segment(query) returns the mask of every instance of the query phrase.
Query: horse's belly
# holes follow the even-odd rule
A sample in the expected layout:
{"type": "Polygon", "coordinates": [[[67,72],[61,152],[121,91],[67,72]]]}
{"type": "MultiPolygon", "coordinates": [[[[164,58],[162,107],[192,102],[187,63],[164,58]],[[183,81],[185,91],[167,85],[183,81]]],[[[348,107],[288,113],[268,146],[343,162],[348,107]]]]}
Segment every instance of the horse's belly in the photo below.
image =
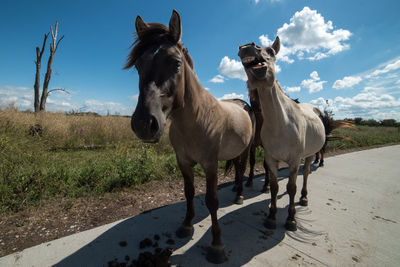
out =
{"type": "Polygon", "coordinates": [[[303,156],[304,157],[312,156],[313,155],[317,152],[323,147],[325,140],[325,130],[323,125],[322,122],[320,124],[316,124],[316,127],[309,128],[306,137],[303,156]]]}
{"type": "Polygon", "coordinates": [[[229,135],[224,137],[221,143],[220,149],[218,155],[218,160],[227,160],[235,158],[241,154],[246,148],[249,144],[250,142],[250,138],[245,138],[245,140],[235,134],[234,134],[229,136],[229,135]]]}
{"type": "Polygon", "coordinates": [[[223,133],[220,143],[219,153],[218,154],[218,160],[227,160],[232,159],[238,156],[249,146],[253,136],[253,129],[251,121],[249,116],[245,110],[241,110],[234,119],[230,120],[228,129],[223,133]]]}

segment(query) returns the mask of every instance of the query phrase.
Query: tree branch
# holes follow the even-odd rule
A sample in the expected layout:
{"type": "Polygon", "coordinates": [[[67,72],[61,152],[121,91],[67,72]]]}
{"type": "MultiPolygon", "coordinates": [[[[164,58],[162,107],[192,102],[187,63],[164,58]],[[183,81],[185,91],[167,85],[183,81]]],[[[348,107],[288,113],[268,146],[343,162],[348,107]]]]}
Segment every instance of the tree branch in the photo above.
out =
{"type": "Polygon", "coordinates": [[[56,21],[55,28],[54,32],[52,26],[50,26],[52,38],[53,44],[52,42],[51,49],[53,51],[55,51],[56,47],[56,43],[58,31],[58,21],[56,21]]]}
{"type": "Polygon", "coordinates": [[[55,88],[53,89],[52,89],[47,92],[47,97],[51,92],[58,91],[62,91],[66,93],[70,94],[66,89],[62,88],[55,88]]]}
{"type": "Polygon", "coordinates": [[[56,51],[60,42],[64,37],[64,34],[58,41],[56,45],[55,50],[56,51]]]}
{"type": "Polygon", "coordinates": [[[48,38],[48,34],[50,34],[49,33],[45,34],[43,43],[42,48],[40,51],[40,56],[41,58],[44,51],[45,46],[47,38],[48,38]]]}

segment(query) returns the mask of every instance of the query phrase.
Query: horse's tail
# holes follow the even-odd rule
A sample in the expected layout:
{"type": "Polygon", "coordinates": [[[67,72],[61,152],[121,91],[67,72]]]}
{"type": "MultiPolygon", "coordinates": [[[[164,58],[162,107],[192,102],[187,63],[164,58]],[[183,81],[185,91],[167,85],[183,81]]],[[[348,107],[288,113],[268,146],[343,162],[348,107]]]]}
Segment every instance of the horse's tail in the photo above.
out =
{"type": "Polygon", "coordinates": [[[227,176],[228,174],[231,170],[233,166],[233,159],[229,160],[227,160],[226,163],[225,167],[224,176],[227,176]]]}
{"type": "Polygon", "coordinates": [[[333,120],[333,118],[325,109],[324,113],[320,112],[320,117],[323,123],[325,130],[326,137],[324,147],[322,148],[325,148],[328,141],[339,140],[346,140],[355,143],[353,139],[349,137],[345,137],[331,136],[333,130],[339,128],[344,128],[355,129],[354,123],[349,122],[345,121],[337,121],[333,120]]]}

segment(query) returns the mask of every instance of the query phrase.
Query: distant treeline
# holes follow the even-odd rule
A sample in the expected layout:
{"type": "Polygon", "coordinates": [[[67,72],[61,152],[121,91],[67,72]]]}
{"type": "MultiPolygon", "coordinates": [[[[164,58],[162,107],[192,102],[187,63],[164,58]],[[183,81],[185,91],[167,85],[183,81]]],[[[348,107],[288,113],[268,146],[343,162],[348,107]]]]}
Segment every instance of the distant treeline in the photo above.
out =
{"type": "Polygon", "coordinates": [[[354,123],[355,125],[372,126],[394,127],[400,127],[400,122],[398,122],[394,119],[387,119],[376,121],[378,120],[372,119],[364,120],[364,119],[360,117],[357,117],[353,119],[347,118],[343,120],[348,121],[349,121],[354,123]]]}

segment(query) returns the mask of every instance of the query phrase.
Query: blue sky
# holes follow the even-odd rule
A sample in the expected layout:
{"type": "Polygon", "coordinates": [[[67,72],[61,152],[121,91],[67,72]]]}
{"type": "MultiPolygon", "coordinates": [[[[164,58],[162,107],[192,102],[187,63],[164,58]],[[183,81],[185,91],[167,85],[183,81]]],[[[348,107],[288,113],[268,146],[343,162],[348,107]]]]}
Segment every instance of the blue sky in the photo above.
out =
{"type": "MultiPolygon", "coordinates": [[[[62,1],[0,0],[0,107],[13,103],[21,109],[32,109],[35,68],[35,47],[42,45],[43,35],[59,20],[59,35],[65,35],[57,51],[53,65],[53,74],[49,88],[65,88],[71,93],[55,92],[48,97],[47,109],[53,111],[79,110],[128,115],[132,114],[136,104],[138,91],[138,76],[134,69],[126,71],[122,69],[134,37],[134,20],[139,13],[146,22],[160,22],[167,25],[173,9],[179,10],[182,20],[182,40],[193,58],[196,72],[202,84],[217,98],[240,97],[247,100],[246,78],[237,54],[239,45],[253,41],[268,46],[279,34],[283,46],[277,60],[278,69],[277,78],[284,89],[291,97],[323,107],[328,106],[335,114],[335,118],[358,117],[380,119],[393,118],[400,121],[400,25],[398,17],[400,2],[396,0],[371,1],[367,0],[338,0],[332,1],[310,0],[260,0],[146,1],[62,1]]],[[[42,60],[42,82],[44,76],[48,55],[48,45],[42,60]]]]}

